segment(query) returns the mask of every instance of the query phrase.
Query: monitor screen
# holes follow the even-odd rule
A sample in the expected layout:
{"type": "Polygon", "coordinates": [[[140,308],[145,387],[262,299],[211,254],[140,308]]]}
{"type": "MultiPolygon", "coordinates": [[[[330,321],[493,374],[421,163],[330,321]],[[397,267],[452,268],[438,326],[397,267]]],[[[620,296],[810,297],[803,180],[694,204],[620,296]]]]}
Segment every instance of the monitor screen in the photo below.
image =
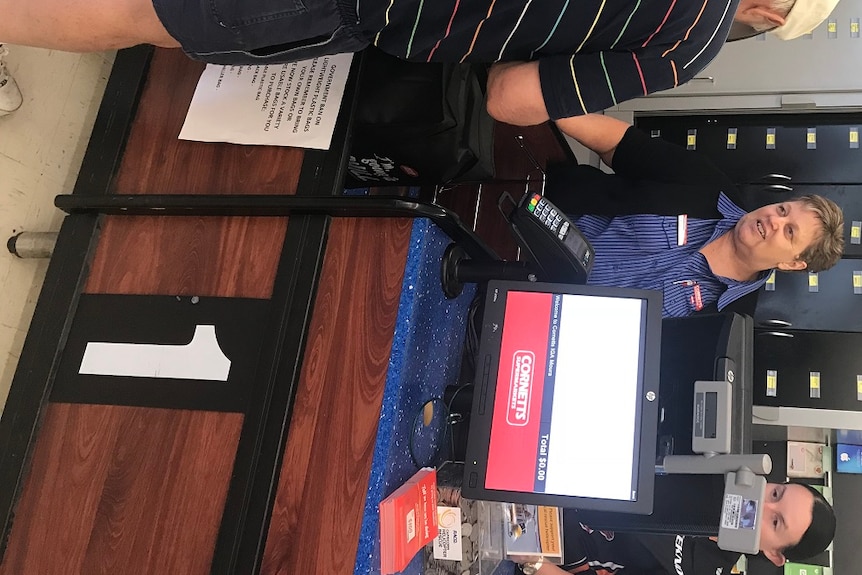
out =
{"type": "Polygon", "coordinates": [[[481,335],[465,469],[464,496],[469,498],[643,514],[651,512],[657,427],[661,325],[661,292],[592,286],[495,281],[488,284],[481,335]]]}
{"type": "Polygon", "coordinates": [[[849,444],[843,443],[837,443],[835,447],[836,461],[836,472],[843,473],[862,474],[862,445],[849,444]]]}

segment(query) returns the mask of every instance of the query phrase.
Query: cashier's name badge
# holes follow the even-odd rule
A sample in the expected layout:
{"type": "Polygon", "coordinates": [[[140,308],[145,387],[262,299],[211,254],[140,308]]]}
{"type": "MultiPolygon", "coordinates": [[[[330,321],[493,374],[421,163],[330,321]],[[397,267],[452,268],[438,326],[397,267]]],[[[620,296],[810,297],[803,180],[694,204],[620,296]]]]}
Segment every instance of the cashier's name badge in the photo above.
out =
{"type": "Polygon", "coordinates": [[[687,214],[682,214],[677,217],[677,245],[680,246],[687,244],[687,214]]]}

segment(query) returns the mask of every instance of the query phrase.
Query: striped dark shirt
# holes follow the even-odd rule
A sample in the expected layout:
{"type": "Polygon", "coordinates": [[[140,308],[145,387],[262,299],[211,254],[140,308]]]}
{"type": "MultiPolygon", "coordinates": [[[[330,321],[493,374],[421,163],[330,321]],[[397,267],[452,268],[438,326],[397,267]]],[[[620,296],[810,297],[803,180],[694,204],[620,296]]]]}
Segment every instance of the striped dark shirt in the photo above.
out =
{"type": "Polygon", "coordinates": [[[554,119],[603,110],[625,100],[674,87],[691,79],[715,57],[725,41],[739,0],[357,0],[360,27],[376,46],[393,55],[413,61],[484,62],[538,60],[542,91],[549,114],[554,119]]]}
{"type": "Polygon", "coordinates": [[[713,275],[705,258],[699,251],[702,247],[732,229],[745,212],[722,193],[719,197],[717,209],[724,216],[720,219],[687,218],[687,241],[682,245],[678,245],[678,216],[646,214],[626,215],[616,217],[589,215],[580,216],[575,223],[593,245],[596,254],[593,267],[588,280],[589,284],[659,290],[663,291],[663,317],[684,317],[716,302],[719,310],[763,285],[771,272],[765,270],[753,281],[740,281],[713,275]]]}

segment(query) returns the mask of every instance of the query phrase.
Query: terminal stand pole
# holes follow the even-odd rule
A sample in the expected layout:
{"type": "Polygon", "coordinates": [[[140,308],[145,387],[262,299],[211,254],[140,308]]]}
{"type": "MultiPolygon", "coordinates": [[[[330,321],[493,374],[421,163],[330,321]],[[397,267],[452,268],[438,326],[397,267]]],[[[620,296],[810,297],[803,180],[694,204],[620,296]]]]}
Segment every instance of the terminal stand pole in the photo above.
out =
{"type": "Polygon", "coordinates": [[[663,461],[663,465],[656,470],[668,474],[724,474],[746,468],[759,475],[768,475],[772,470],[772,462],[770,456],[765,454],[722,454],[718,455],[676,455],[666,456],[663,461]]]}

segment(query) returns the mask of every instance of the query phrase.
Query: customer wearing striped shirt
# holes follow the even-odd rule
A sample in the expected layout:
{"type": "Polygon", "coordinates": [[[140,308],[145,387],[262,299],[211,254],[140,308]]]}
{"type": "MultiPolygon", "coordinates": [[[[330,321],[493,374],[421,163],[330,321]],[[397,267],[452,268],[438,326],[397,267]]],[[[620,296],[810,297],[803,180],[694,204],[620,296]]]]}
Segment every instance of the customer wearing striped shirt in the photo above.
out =
{"type": "Polygon", "coordinates": [[[576,216],[575,223],[594,246],[595,256],[588,284],[661,290],[664,295],[663,316],[680,318],[703,310],[732,309],[751,313],[756,290],[765,283],[772,271],[823,271],[835,265],[843,252],[843,215],[840,207],[830,200],[814,195],[798,197],[747,212],[740,194],[731,180],[704,156],[646,134],[624,122],[602,115],[588,115],[564,120],[571,135],[582,144],[598,153],[615,174],[607,174],[590,166],[569,165],[549,168],[546,196],[564,212],[576,216]]]}
{"type": "Polygon", "coordinates": [[[99,0],[0,0],[0,41],[72,51],[97,51],[148,43],[166,47],[180,47],[193,58],[219,64],[259,64],[292,61],[321,55],[360,50],[370,44],[398,57],[417,62],[433,61],[493,63],[488,80],[488,110],[497,120],[526,126],[602,110],[623,101],[673,87],[690,80],[716,56],[735,25],[752,34],[767,30],[786,40],[806,34],[824,21],[839,0],[99,0]]]}

